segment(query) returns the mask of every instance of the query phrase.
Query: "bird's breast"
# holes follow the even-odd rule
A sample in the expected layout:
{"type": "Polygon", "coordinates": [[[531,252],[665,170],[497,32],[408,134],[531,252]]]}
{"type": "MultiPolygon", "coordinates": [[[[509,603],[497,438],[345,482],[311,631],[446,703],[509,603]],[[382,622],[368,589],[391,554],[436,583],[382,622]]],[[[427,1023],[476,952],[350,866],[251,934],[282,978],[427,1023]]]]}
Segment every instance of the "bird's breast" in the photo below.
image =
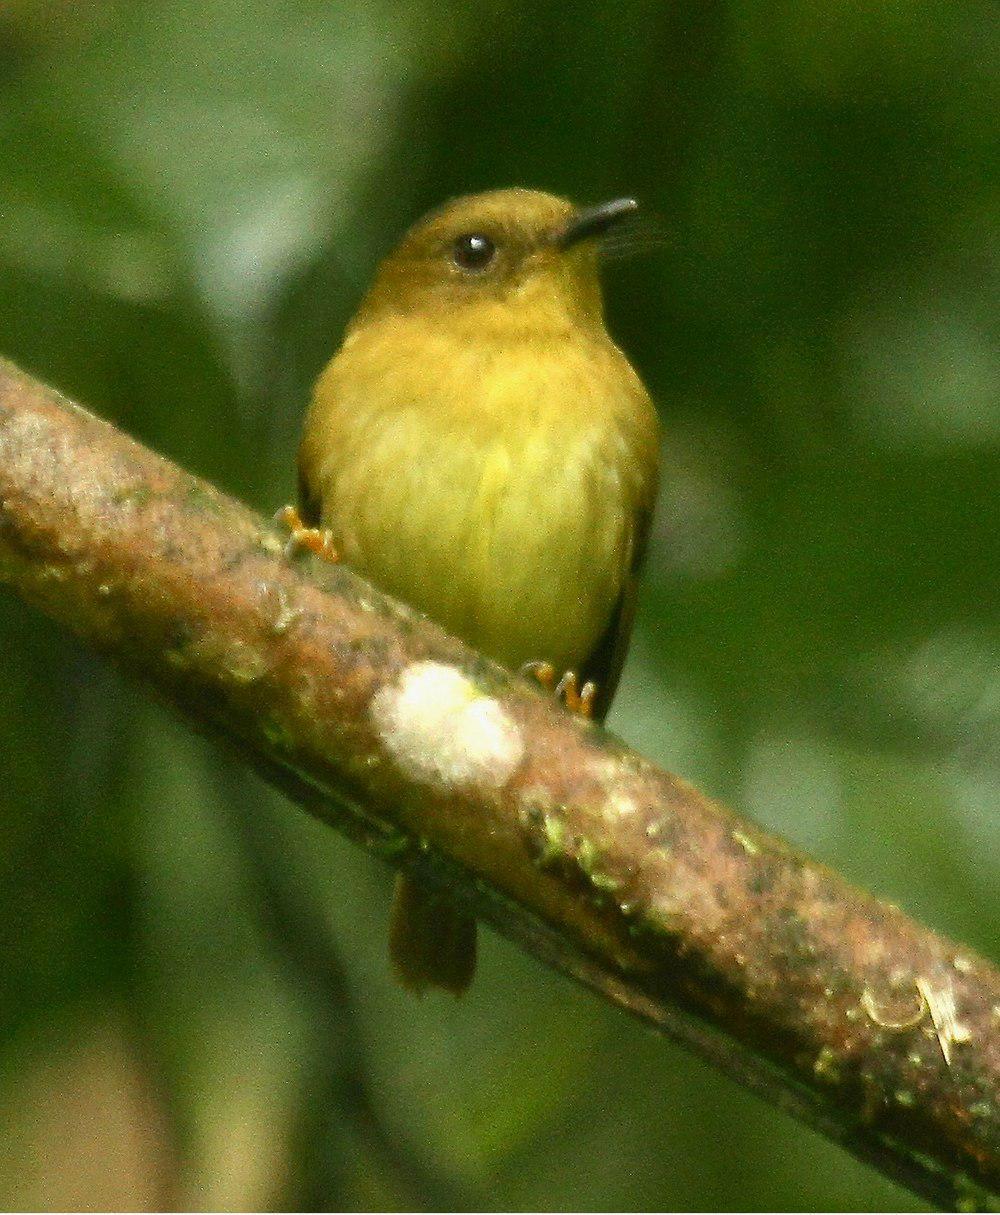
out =
{"type": "Polygon", "coordinates": [[[303,441],[302,471],[347,561],[358,573],[420,610],[497,661],[512,668],[532,659],[547,659],[559,667],[572,667],[586,659],[609,620],[629,563],[634,499],[642,493],[639,428],[628,425],[626,403],[607,398],[635,390],[603,374],[581,351],[463,352],[439,359],[393,360],[361,375],[347,347],[320,380],[303,441]]]}

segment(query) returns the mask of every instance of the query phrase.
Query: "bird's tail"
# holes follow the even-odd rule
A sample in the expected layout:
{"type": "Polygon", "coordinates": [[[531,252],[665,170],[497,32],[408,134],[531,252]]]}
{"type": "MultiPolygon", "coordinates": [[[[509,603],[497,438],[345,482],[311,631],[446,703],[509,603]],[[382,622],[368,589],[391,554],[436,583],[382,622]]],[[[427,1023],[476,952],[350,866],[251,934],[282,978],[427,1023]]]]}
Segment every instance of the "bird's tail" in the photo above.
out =
{"type": "Polygon", "coordinates": [[[390,955],[397,977],[406,988],[419,994],[431,987],[438,987],[460,996],[467,988],[473,976],[476,962],[476,921],[444,896],[406,875],[400,875],[397,879],[390,921],[389,939],[390,955]]]}

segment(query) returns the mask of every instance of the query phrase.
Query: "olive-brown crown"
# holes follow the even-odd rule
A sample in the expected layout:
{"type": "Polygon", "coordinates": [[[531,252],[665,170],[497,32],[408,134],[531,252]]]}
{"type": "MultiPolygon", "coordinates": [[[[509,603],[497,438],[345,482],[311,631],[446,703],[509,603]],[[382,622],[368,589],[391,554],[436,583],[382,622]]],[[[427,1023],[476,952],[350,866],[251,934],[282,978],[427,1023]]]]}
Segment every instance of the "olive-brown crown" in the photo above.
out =
{"type": "Polygon", "coordinates": [[[564,245],[563,238],[578,212],[569,201],[541,191],[513,188],[455,198],[428,213],[410,228],[394,251],[382,263],[355,321],[355,326],[389,315],[425,316],[447,323],[490,329],[546,329],[558,325],[603,323],[595,241],[585,239],[564,245]]]}

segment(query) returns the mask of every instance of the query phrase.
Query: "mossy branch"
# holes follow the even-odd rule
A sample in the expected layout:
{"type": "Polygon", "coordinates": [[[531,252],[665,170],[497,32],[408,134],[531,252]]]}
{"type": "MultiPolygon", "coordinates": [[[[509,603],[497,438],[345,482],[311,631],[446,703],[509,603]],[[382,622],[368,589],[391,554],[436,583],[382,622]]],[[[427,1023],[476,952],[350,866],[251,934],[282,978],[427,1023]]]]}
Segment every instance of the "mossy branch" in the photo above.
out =
{"type": "Polygon", "coordinates": [[[186,716],[224,736],[275,785],[359,843],[440,884],[525,949],[683,1043],[739,1081],[936,1204],[974,1206],[1000,1187],[1000,974],[970,950],[947,941],[663,772],[602,730],[572,719],[550,701],[340,567],[308,571],[284,559],[281,539],[264,520],[7,364],[0,363],[0,578],[84,640],[156,685],[186,716]]]}

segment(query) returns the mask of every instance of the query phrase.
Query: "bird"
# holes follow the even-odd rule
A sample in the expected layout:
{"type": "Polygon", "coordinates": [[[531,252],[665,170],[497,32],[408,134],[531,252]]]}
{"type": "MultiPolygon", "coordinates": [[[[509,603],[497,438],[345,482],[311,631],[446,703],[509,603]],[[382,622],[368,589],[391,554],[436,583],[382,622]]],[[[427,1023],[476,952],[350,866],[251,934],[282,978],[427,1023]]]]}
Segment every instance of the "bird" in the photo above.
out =
{"type": "MultiPolygon", "coordinates": [[[[505,668],[534,676],[571,710],[602,723],[614,696],[628,647],[659,477],[660,428],[657,413],[641,378],[606,329],[599,270],[601,240],[638,209],[631,197],[582,208],[547,192],[513,187],[453,198],[416,221],[380,265],[338,348],[315,383],[298,453],[299,503],[278,513],[291,532],[290,544],[345,563],[380,589],[404,601],[505,668]]],[[[388,934],[396,978],[415,993],[437,987],[460,995],[472,981],[476,956],[476,920],[445,896],[406,874],[398,876],[388,934]]]]}

